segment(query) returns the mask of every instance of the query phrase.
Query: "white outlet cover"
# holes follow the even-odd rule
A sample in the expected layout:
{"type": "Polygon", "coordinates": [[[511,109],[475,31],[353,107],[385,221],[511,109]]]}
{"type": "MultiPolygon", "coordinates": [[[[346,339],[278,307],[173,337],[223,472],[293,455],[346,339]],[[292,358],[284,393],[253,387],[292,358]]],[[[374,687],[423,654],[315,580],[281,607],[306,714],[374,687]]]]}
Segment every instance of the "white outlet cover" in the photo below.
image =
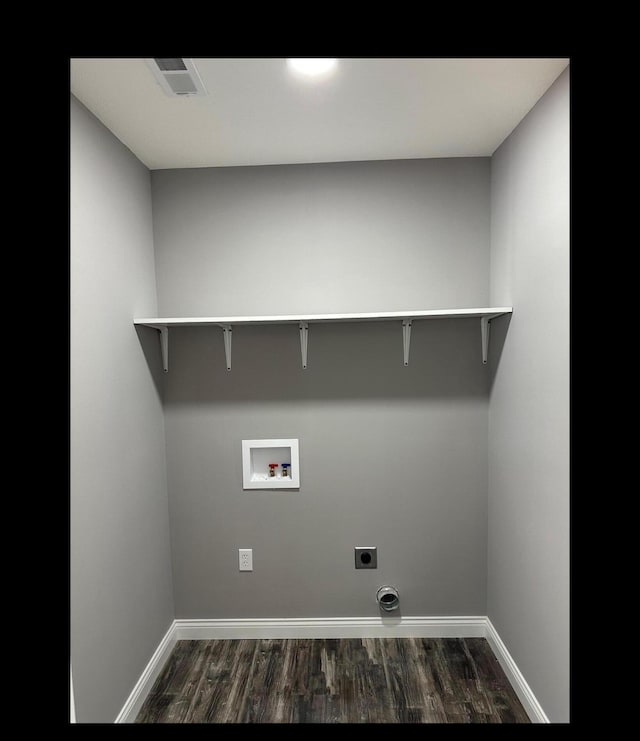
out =
{"type": "Polygon", "coordinates": [[[253,558],[252,549],[239,549],[239,571],[253,571],[253,558]]]}
{"type": "Polygon", "coordinates": [[[242,440],[243,490],[253,489],[287,489],[300,487],[299,448],[299,439],[265,439],[261,440],[242,440]],[[269,477],[269,463],[278,463],[276,476],[269,477]],[[282,463],[289,463],[290,476],[282,477],[282,463]]]}

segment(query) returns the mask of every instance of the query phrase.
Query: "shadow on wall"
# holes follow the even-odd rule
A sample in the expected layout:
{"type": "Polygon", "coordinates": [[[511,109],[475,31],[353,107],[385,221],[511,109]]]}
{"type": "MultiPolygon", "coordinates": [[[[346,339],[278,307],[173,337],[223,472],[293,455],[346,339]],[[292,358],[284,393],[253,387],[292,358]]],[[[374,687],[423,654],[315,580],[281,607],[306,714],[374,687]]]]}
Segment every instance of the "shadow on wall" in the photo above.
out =
{"type": "Polygon", "coordinates": [[[157,331],[150,329],[144,332],[143,348],[156,380],[158,372],[164,377],[165,400],[170,403],[211,402],[321,400],[383,398],[393,399],[481,397],[488,395],[488,368],[482,364],[480,322],[475,319],[417,321],[413,323],[409,367],[403,366],[402,322],[326,324],[311,324],[309,328],[308,369],[302,370],[298,325],[242,326],[233,327],[232,370],[226,371],[222,329],[215,327],[186,327],[171,329],[169,335],[169,374],[162,373],[157,331]],[[148,345],[147,331],[153,333],[153,343],[148,345]]]}
{"type": "Polygon", "coordinates": [[[133,325],[135,329],[153,381],[156,392],[161,400],[163,399],[164,385],[164,372],[162,365],[160,345],[158,337],[158,331],[149,327],[133,325]]]}
{"type": "Polygon", "coordinates": [[[492,391],[494,383],[499,365],[512,315],[507,314],[496,318],[491,321],[490,338],[490,346],[488,367],[489,371],[489,391],[492,391]]]}

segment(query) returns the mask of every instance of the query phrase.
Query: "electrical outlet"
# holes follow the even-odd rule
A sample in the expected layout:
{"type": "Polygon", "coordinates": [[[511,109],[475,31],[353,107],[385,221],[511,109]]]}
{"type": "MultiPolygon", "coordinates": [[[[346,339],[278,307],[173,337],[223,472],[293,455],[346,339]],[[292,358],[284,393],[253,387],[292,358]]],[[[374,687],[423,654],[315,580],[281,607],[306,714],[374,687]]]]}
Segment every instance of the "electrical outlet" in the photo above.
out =
{"type": "Polygon", "coordinates": [[[377,547],[355,547],[355,569],[377,569],[377,547]]]}
{"type": "Polygon", "coordinates": [[[253,571],[253,556],[252,549],[239,549],[239,571],[253,571]]]}

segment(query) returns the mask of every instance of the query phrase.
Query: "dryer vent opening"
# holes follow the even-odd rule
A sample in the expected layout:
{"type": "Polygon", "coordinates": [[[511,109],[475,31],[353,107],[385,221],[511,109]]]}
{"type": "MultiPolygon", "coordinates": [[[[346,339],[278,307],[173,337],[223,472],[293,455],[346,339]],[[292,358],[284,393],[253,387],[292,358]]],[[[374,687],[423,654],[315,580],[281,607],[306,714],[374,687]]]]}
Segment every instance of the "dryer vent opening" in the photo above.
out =
{"type": "Polygon", "coordinates": [[[381,609],[388,611],[398,609],[399,605],[399,592],[392,586],[383,586],[378,591],[376,595],[376,599],[381,609]]]}

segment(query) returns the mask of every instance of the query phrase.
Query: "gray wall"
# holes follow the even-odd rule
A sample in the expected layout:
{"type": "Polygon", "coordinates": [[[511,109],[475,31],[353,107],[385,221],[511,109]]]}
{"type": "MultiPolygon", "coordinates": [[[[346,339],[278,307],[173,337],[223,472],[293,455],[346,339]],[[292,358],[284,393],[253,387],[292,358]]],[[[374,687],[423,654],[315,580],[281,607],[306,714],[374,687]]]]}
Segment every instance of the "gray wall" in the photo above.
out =
{"type": "Polygon", "coordinates": [[[78,722],[112,722],[171,622],[173,615],[163,414],[157,379],[153,379],[144,348],[158,365],[157,339],[144,334],[141,345],[131,320],[135,314],[155,314],[156,308],[149,171],[73,97],[71,101],[71,363],[71,647],[76,711],[78,722]]]}
{"type": "MultiPolygon", "coordinates": [[[[492,357],[494,378],[490,398],[489,441],[488,614],[552,722],[567,721],[569,714],[569,73],[567,69],[494,155],[492,162],[492,272],[491,299],[494,304],[513,304],[514,310],[498,364],[495,351],[492,357]]],[[[492,335],[499,340],[491,349],[500,349],[507,321],[500,319],[493,323],[492,335]]]]}
{"type": "MultiPolygon", "coordinates": [[[[403,368],[401,323],[310,326],[308,371],[301,370],[298,333],[296,327],[237,327],[233,334],[233,372],[225,371],[222,333],[216,328],[189,328],[170,331],[170,372],[166,378],[165,405],[176,617],[357,616],[378,614],[374,591],[382,582],[399,587],[403,615],[486,615],[487,369],[482,364],[478,321],[414,323],[410,367],[403,368]],[[301,490],[276,492],[242,491],[241,439],[291,437],[300,439],[301,490]],[[379,570],[354,570],[353,546],[376,545],[379,549],[379,570]],[[254,548],[254,572],[238,572],[237,548],[254,548]]],[[[489,225],[489,164],[486,158],[156,172],[152,173],[159,298],[162,315],[359,310],[485,305],[488,297],[489,225]]]]}
{"type": "Polygon", "coordinates": [[[490,195],[488,158],[441,159],[153,171],[152,175],[159,311],[161,316],[183,316],[341,312],[485,306],[489,293],[489,247],[490,195]]]}

